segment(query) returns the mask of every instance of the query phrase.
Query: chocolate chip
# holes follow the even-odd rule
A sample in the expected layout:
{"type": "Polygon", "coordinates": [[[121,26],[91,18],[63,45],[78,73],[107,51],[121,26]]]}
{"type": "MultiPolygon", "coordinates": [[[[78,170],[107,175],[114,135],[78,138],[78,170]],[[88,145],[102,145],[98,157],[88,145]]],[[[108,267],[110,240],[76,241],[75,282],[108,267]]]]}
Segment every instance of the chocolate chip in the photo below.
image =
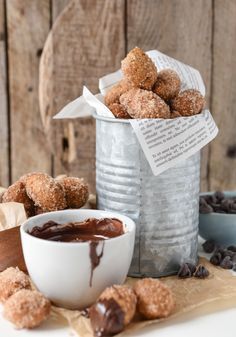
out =
{"type": "Polygon", "coordinates": [[[225,199],[221,202],[221,206],[222,210],[231,211],[229,210],[234,210],[234,200],[230,199],[225,199]]]}
{"type": "Polygon", "coordinates": [[[203,279],[209,276],[209,272],[203,265],[199,265],[196,270],[194,274],[194,278],[195,277],[203,279]]]}
{"type": "Polygon", "coordinates": [[[213,212],[213,208],[208,204],[204,198],[200,198],[199,207],[199,212],[203,214],[213,213],[211,212],[213,212]]]}
{"type": "Polygon", "coordinates": [[[211,206],[213,208],[214,212],[218,212],[221,211],[221,206],[222,208],[221,204],[216,204],[212,203],[211,206]]]}
{"type": "Polygon", "coordinates": [[[232,260],[233,255],[234,257],[234,252],[233,252],[229,250],[225,249],[222,255],[223,257],[223,258],[227,256],[229,256],[232,260]]]}
{"type": "Polygon", "coordinates": [[[215,251],[215,254],[219,253],[223,256],[225,252],[225,248],[221,246],[218,245],[218,246],[215,251]]]}
{"type": "Polygon", "coordinates": [[[203,248],[206,253],[211,253],[215,250],[216,246],[215,241],[213,240],[209,240],[205,241],[202,245],[203,248]]]}
{"type": "Polygon", "coordinates": [[[215,195],[207,195],[203,197],[205,198],[205,201],[209,204],[213,204],[211,203],[216,204],[218,202],[217,197],[216,199],[215,195]]]}
{"type": "Polygon", "coordinates": [[[217,252],[219,253],[216,253],[213,255],[212,256],[210,259],[210,261],[212,264],[217,266],[220,265],[221,261],[222,261],[222,257],[221,253],[217,252]]]}
{"type": "Polygon", "coordinates": [[[229,256],[227,256],[221,261],[220,266],[225,269],[232,269],[233,267],[233,262],[231,261],[231,257],[229,256]]]}
{"type": "Polygon", "coordinates": [[[235,252],[236,254],[236,246],[230,246],[226,249],[231,250],[231,252],[235,252]]]}
{"type": "Polygon", "coordinates": [[[187,263],[184,263],[180,268],[177,275],[178,275],[179,278],[188,278],[192,276],[192,273],[187,263]]]}
{"type": "Polygon", "coordinates": [[[224,193],[220,191],[216,191],[214,195],[218,201],[222,201],[225,197],[224,193]]]}
{"type": "Polygon", "coordinates": [[[219,191],[218,191],[211,195],[205,195],[200,197],[199,202],[199,209],[200,213],[205,214],[213,212],[220,213],[236,214],[236,197],[230,197],[226,198],[223,192],[219,191]]]}
{"type": "Polygon", "coordinates": [[[189,268],[189,269],[191,273],[192,276],[193,274],[196,270],[196,265],[195,265],[191,263],[186,263],[189,268]]]}

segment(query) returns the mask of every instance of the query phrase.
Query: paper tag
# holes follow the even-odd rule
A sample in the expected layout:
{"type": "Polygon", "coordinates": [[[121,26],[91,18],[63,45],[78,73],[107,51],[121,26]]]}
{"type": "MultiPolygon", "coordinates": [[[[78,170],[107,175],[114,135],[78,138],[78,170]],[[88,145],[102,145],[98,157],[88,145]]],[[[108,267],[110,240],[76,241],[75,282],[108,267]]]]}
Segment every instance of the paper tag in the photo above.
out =
{"type": "Polygon", "coordinates": [[[148,119],[137,120],[133,119],[130,122],[132,126],[151,168],[154,175],[158,175],[179,162],[191,156],[217,136],[218,129],[209,111],[206,110],[200,114],[190,117],[186,117],[175,119],[164,120],[148,119]]]}

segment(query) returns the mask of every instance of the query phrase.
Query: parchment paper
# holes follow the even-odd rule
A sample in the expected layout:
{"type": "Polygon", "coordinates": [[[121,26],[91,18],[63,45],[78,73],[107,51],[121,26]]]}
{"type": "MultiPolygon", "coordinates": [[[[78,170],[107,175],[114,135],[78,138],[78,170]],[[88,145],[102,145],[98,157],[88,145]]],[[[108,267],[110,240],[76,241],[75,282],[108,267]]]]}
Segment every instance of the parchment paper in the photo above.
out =
{"type": "MultiPolygon", "coordinates": [[[[182,117],[174,119],[131,119],[129,120],[154,175],[157,175],[174,166],[178,163],[194,154],[216,137],[218,130],[209,110],[205,109],[203,112],[197,115],[188,117],[182,117]]],[[[85,86],[83,90],[83,96],[65,106],[54,118],[62,119],[67,118],[75,118],[87,116],[92,113],[91,107],[100,115],[104,117],[114,118],[113,114],[103,103],[103,97],[109,89],[122,79],[122,71],[118,70],[99,79],[99,84],[100,94],[93,95],[85,86]]],[[[155,64],[158,70],[169,68],[174,69],[179,74],[182,84],[181,90],[190,89],[197,89],[205,96],[205,87],[200,73],[195,69],[156,50],[146,52],[155,64]]]]}
{"type": "Polygon", "coordinates": [[[24,205],[20,203],[13,202],[9,202],[7,203],[0,203],[0,231],[2,230],[11,228],[20,225],[27,219],[24,207],[24,205]]]}
{"type": "MultiPolygon", "coordinates": [[[[199,263],[200,263],[206,266],[210,273],[209,277],[205,279],[190,278],[186,279],[180,279],[175,276],[161,278],[161,281],[170,287],[174,294],[176,302],[176,306],[172,315],[166,319],[146,320],[137,315],[133,323],[128,326],[125,331],[116,336],[126,336],[133,331],[138,330],[152,324],[156,324],[164,321],[168,322],[178,317],[184,318],[188,313],[188,319],[191,311],[197,315],[202,315],[222,310],[236,306],[236,277],[229,271],[212,265],[204,258],[200,258],[199,263]]],[[[62,317],[62,319],[66,319],[72,328],[82,337],[92,337],[93,335],[89,319],[82,316],[80,311],[72,311],[65,309],[54,307],[53,310],[54,314],[62,317]]],[[[126,283],[132,286],[137,280],[136,278],[128,278],[126,283]]]]}
{"type": "MultiPolygon", "coordinates": [[[[127,336],[134,331],[155,323],[158,329],[158,324],[166,320],[166,324],[171,324],[171,321],[180,316],[182,320],[191,318],[190,313],[192,313],[192,317],[222,310],[236,306],[236,278],[232,272],[212,265],[204,258],[200,258],[199,263],[204,264],[210,273],[210,276],[203,280],[195,278],[180,279],[175,276],[161,278],[161,281],[168,285],[172,290],[174,294],[176,302],[176,306],[173,313],[169,318],[156,320],[143,320],[141,316],[136,315],[134,322],[129,325],[124,332],[117,336],[127,336]]],[[[57,322],[65,325],[65,322],[72,327],[79,337],[92,337],[93,335],[89,319],[82,316],[81,312],[77,310],[69,310],[53,306],[51,315],[51,319],[59,321],[57,322]]],[[[0,204],[0,230],[13,227],[20,224],[27,218],[22,204],[13,203],[0,204]]],[[[137,278],[128,278],[126,283],[132,286],[137,280],[137,278]]]]}

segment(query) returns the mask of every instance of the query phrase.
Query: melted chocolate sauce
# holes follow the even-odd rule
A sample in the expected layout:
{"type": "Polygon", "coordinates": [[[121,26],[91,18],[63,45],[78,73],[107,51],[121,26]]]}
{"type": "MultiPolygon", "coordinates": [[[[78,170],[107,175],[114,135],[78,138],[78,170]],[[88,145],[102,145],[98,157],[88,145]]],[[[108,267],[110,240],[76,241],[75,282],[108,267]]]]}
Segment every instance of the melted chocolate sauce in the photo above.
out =
{"type": "Polygon", "coordinates": [[[96,337],[111,336],[120,332],[124,329],[125,324],[124,323],[124,312],[120,306],[115,300],[111,298],[112,299],[104,299],[97,302],[90,308],[89,315],[94,333],[96,337]]]}
{"type": "Polygon", "coordinates": [[[90,283],[90,287],[92,287],[92,283],[93,273],[94,269],[98,266],[103,255],[104,247],[104,241],[103,239],[101,252],[99,255],[97,252],[97,247],[99,243],[99,241],[91,241],[90,244],[90,254],[91,268],[90,283]]]}
{"type": "Polygon", "coordinates": [[[89,308],[86,308],[81,311],[81,315],[86,318],[90,318],[89,312],[89,308]]]}
{"type": "Polygon", "coordinates": [[[33,236],[43,239],[52,241],[67,242],[75,242],[98,241],[116,237],[124,234],[123,224],[120,220],[112,218],[106,218],[100,219],[90,218],[82,222],[78,222],[62,224],[59,224],[53,221],[49,221],[40,227],[36,226],[30,231],[28,233],[33,236]]]}
{"type": "Polygon", "coordinates": [[[43,239],[52,241],[67,242],[90,242],[90,256],[91,266],[90,287],[92,286],[93,270],[98,266],[103,255],[105,240],[119,236],[124,234],[123,224],[120,220],[113,218],[106,218],[100,219],[90,218],[82,222],[78,222],[63,224],[59,224],[53,221],[49,221],[40,227],[36,226],[30,231],[28,233],[33,236],[43,239]],[[102,248],[100,254],[97,253],[97,248],[101,240],[102,242],[102,248]]]}

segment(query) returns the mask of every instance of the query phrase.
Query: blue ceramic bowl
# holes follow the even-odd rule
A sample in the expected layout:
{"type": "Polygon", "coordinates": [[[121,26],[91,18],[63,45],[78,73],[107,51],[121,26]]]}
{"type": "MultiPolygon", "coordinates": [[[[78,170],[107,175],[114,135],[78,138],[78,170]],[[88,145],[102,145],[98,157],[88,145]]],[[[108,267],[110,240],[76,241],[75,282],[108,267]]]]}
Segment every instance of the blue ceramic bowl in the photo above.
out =
{"type": "MultiPolygon", "coordinates": [[[[226,246],[232,245],[236,245],[236,214],[213,213],[207,214],[203,214],[199,213],[199,235],[206,240],[212,239],[219,244],[226,246]]],[[[226,191],[224,193],[226,197],[236,197],[236,191],[232,192],[226,191]]],[[[209,195],[215,194],[213,192],[207,192],[205,193],[201,193],[200,196],[209,195]]]]}

